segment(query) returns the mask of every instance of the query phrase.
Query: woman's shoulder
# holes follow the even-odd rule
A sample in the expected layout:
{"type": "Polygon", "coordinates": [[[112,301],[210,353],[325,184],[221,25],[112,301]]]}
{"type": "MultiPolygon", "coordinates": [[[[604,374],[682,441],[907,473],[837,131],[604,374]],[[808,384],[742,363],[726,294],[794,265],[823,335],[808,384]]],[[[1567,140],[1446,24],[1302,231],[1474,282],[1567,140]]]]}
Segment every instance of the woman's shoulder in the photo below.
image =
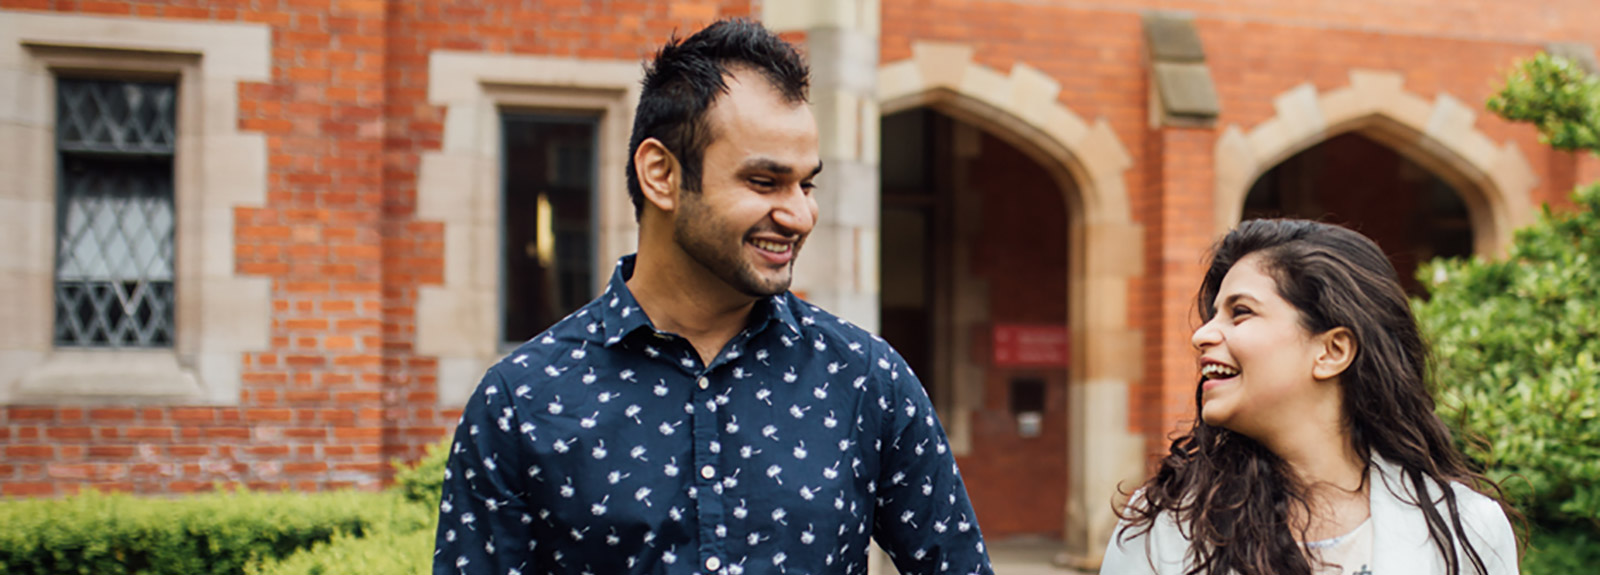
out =
{"type": "MultiPolygon", "coordinates": [[[[1174,512],[1170,510],[1160,510],[1149,522],[1138,525],[1131,524],[1127,519],[1122,520],[1112,532],[1100,570],[1101,575],[1163,575],[1169,573],[1185,573],[1184,563],[1188,554],[1190,539],[1180,526],[1174,512]]],[[[1133,515],[1135,506],[1147,504],[1142,490],[1131,496],[1125,516],[1133,515]]]]}
{"type": "Polygon", "coordinates": [[[1471,539],[1478,554],[1485,562],[1490,574],[1514,574],[1518,572],[1518,546],[1513,528],[1503,506],[1499,501],[1460,482],[1452,482],[1451,487],[1454,492],[1460,517],[1466,534],[1471,539]]]}
{"type": "Polygon", "coordinates": [[[1500,502],[1462,482],[1452,481],[1450,486],[1455,495],[1458,507],[1465,513],[1472,512],[1483,514],[1504,516],[1504,512],[1500,502]]]}
{"type": "Polygon", "coordinates": [[[1480,534],[1492,544],[1507,542],[1514,546],[1514,537],[1509,519],[1501,502],[1460,482],[1452,482],[1451,487],[1455,495],[1458,510],[1463,521],[1469,528],[1477,528],[1480,534]]]}
{"type": "MultiPolygon", "coordinates": [[[[1456,511],[1465,534],[1491,575],[1518,573],[1518,546],[1513,528],[1502,504],[1496,499],[1460,481],[1450,481],[1448,485],[1453,496],[1456,511]]],[[[1449,517],[1449,504],[1437,484],[1428,478],[1429,498],[1442,516],[1449,517]]]]}

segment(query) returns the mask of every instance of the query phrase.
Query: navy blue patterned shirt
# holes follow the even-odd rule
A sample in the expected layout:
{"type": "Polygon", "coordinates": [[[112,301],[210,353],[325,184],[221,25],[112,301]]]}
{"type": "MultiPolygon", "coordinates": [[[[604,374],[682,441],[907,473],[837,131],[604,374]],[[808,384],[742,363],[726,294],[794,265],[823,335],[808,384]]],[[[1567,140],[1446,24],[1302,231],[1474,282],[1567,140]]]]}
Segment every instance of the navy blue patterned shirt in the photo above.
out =
{"type": "Polygon", "coordinates": [[[686,339],[655,330],[624,283],[632,274],[633,256],[622,258],[604,294],[510,354],[488,372],[463,410],[446,471],[434,562],[434,575],[637,574],[865,574],[869,537],[876,538],[903,574],[993,573],[961,476],[927,395],[899,355],[884,341],[787,293],[758,300],[747,326],[706,366],[686,339]]]}

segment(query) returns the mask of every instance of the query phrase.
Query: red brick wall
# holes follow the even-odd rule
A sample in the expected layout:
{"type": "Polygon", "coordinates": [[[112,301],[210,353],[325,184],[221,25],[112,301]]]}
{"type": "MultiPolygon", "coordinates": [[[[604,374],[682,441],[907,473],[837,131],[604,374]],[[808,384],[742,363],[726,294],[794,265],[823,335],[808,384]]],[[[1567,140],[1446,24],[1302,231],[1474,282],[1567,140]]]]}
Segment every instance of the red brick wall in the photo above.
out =
{"type": "Polygon", "coordinates": [[[1189,338],[1198,324],[1194,299],[1204,272],[1203,256],[1215,239],[1211,212],[1214,177],[1210,152],[1215,140],[1216,130],[1197,128],[1164,128],[1150,136],[1151,155],[1146,166],[1148,180],[1146,208],[1136,215],[1146,224],[1147,279],[1139,296],[1149,304],[1140,327],[1144,332],[1147,358],[1144,382],[1135,389],[1130,406],[1138,416],[1129,420],[1143,422],[1150,453],[1164,452],[1168,435],[1195,418],[1193,398],[1197,377],[1195,353],[1189,338]]]}
{"type": "Polygon", "coordinates": [[[272,278],[271,349],[244,356],[242,391],[238,407],[83,408],[58,406],[0,408],[0,496],[68,494],[88,485],[137,492],[183,492],[210,488],[216,480],[266,488],[322,489],[350,485],[374,488],[388,475],[388,458],[414,456],[453,426],[457,411],[437,408],[435,361],[414,355],[416,288],[442,281],[443,226],[414,219],[416,170],[422,152],[439,148],[445,111],[427,103],[427,53],[440,49],[631,59],[645,56],[670,33],[691,31],[719,16],[749,16],[752,4],[745,0],[650,2],[466,2],[358,0],[287,0],[266,5],[251,2],[190,0],[136,1],[0,0],[0,8],[116,16],[264,23],[272,27],[272,81],[240,86],[239,128],[268,136],[268,197],[264,207],[235,209],[238,273],[272,278]]]}
{"type": "Polygon", "coordinates": [[[1497,143],[1515,142],[1540,178],[1532,201],[1559,203],[1571,188],[1568,182],[1600,181],[1600,159],[1571,159],[1539,144],[1532,128],[1501,121],[1480,108],[1516,59],[1531,55],[1550,41],[1578,41],[1600,46],[1600,30],[1588,24],[1594,6],[1590,0],[1552,0],[1520,5],[1495,1],[1375,0],[1315,4],[1249,0],[1220,3],[1203,0],[1136,0],[1115,5],[1081,1],[996,3],[967,0],[885,0],[882,9],[881,62],[887,64],[910,58],[916,41],[952,42],[972,46],[976,63],[1004,72],[1021,62],[1052,76],[1061,85],[1060,102],[1085,119],[1106,118],[1134,161],[1123,177],[1135,221],[1145,227],[1145,276],[1130,282],[1129,323],[1145,335],[1143,377],[1130,394],[1132,430],[1145,434],[1152,451],[1163,447],[1167,433],[1192,416],[1195,370],[1189,336],[1196,323],[1193,298],[1199,283],[1203,254],[1214,238],[1211,227],[1214,147],[1222,128],[1235,124],[1246,131],[1276,115],[1274,97],[1307,82],[1323,93],[1349,85],[1350,69],[1396,70],[1404,76],[1406,90],[1430,102],[1444,92],[1479,111],[1475,127],[1497,143]],[[1148,122],[1148,93],[1140,13],[1152,9],[1187,11],[1195,16],[1223,110],[1215,129],[1152,129],[1148,122]]]}
{"type": "MultiPolygon", "coordinates": [[[[131,1],[0,0],[0,8],[154,18],[256,22],[273,27],[272,81],[240,86],[239,127],[268,135],[269,196],[264,207],[236,209],[238,272],[272,279],[273,319],[270,350],[247,355],[238,408],[9,407],[0,409],[0,495],[49,495],[92,484],[152,493],[203,488],[215,480],[308,488],[378,484],[390,456],[414,456],[453,424],[455,411],[435,408],[436,365],[413,352],[416,289],[442,281],[443,226],[415,218],[416,167],[423,152],[438,149],[446,110],[427,103],[428,53],[440,49],[628,59],[643,57],[671,32],[688,32],[715,17],[750,15],[760,4],[752,0],[604,1],[283,0],[276,2],[173,0],[131,1]]],[[[1600,30],[1592,26],[1593,1],[1371,0],[1310,4],[1263,0],[1140,0],[1118,4],[1072,0],[1004,4],[971,0],[886,0],[882,3],[881,62],[908,59],[913,40],[956,42],[973,45],[977,62],[1003,72],[1022,61],[1057,79],[1061,102],[1085,119],[1106,118],[1134,161],[1123,177],[1136,222],[1145,227],[1145,276],[1131,283],[1129,323],[1145,334],[1144,376],[1132,393],[1132,427],[1156,444],[1189,411],[1194,374],[1188,342],[1200,254],[1210,240],[1211,153],[1218,130],[1151,130],[1139,11],[1156,8],[1194,12],[1224,110],[1218,126],[1252,127],[1273,116],[1272,98],[1307,81],[1321,91],[1345,86],[1352,67],[1400,71],[1408,90],[1428,100],[1445,91],[1471,106],[1480,106],[1511,62],[1554,40],[1600,43],[1600,30]]],[[[1515,141],[1541,178],[1534,201],[1561,201],[1574,183],[1600,181],[1600,159],[1549,153],[1529,129],[1479,113],[1477,127],[1496,142],[1515,141]]],[[[1046,430],[1063,426],[1049,413],[1046,430]]]]}

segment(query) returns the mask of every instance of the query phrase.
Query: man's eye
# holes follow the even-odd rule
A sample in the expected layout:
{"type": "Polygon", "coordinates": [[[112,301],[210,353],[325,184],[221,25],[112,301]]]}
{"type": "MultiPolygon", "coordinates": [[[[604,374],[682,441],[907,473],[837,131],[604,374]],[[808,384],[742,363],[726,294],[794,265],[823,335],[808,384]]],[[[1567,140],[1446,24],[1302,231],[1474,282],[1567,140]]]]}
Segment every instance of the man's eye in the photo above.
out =
{"type": "Polygon", "coordinates": [[[815,183],[809,181],[801,183],[801,188],[808,193],[816,188],[815,183]]]}
{"type": "Polygon", "coordinates": [[[748,181],[754,186],[761,187],[771,187],[775,185],[775,181],[767,178],[752,178],[748,181]]]}

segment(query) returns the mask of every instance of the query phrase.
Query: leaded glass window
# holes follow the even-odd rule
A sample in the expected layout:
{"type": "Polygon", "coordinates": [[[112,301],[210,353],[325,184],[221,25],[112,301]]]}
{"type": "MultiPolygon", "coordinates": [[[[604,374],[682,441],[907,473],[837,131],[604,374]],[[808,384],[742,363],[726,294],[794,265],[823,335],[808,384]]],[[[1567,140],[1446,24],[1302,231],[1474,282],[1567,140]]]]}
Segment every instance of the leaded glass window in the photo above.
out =
{"type": "Polygon", "coordinates": [[[509,114],[502,118],[504,161],[502,276],[502,342],[513,345],[533,337],[596,296],[594,268],[596,162],[598,121],[591,117],[509,114]]]}
{"type": "Polygon", "coordinates": [[[175,293],[173,160],[176,136],[176,86],[168,83],[62,78],[57,80],[58,110],[56,129],[59,166],[55,300],[56,304],[55,343],[59,347],[166,348],[173,346],[175,293]]]}

